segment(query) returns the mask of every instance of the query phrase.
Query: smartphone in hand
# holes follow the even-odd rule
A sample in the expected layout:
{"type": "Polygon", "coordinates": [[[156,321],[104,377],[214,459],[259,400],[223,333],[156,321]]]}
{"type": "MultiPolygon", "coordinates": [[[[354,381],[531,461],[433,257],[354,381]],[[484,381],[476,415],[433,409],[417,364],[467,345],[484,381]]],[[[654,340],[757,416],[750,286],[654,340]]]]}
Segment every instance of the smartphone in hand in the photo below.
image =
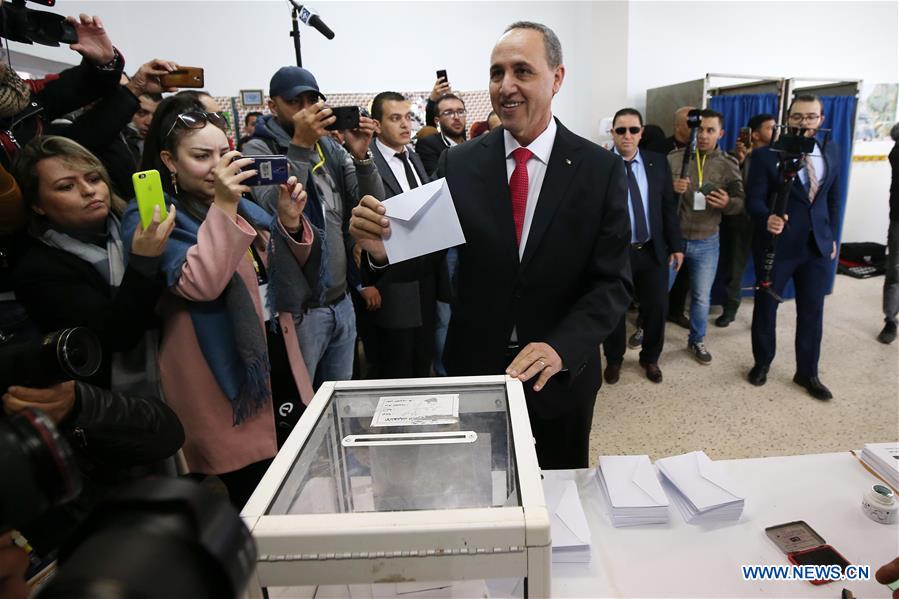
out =
{"type": "Polygon", "coordinates": [[[162,187],[159,172],[156,169],[134,173],[131,177],[139,210],[142,228],[146,230],[152,222],[155,207],[160,207],[160,219],[164,220],[167,216],[164,193],[162,187]]]}
{"type": "Polygon", "coordinates": [[[445,69],[441,69],[436,71],[437,78],[438,80],[442,78],[448,85],[448,81],[447,72],[445,69]]]}
{"type": "Polygon", "coordinates": [[[204,87],[204,69],[200,67],[181,67],[176,70],[164,75],[160,75],[160,85],[165,88],[171,87],[182,88],[194,88],[198,89],[204,87]]]}

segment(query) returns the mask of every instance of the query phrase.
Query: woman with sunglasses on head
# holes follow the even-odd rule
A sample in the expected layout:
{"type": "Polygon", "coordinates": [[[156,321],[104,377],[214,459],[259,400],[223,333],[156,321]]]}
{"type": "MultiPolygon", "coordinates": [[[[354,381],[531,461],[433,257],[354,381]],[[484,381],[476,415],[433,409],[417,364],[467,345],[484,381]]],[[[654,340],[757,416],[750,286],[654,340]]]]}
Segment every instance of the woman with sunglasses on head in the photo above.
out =
{"type": "MultiPolygon", "coordinates": [[[[252,159],[230,150],[223,116],[205,110],[193,97],[173,96],[160,103],[146,138],[142,168],[159,170],[169,202],[177,207],[175,229],[160,266],[169,289],[159,304],[164,328],[160,350],[160,371],[165,398],[184,424],[186,440],[183,449],[190,473],[218,475],[227,487],[232,502],[239,510],[246,502],[289,430],[276,426],[273,403],[296,419],[313,395],[291,315],[300,311],[317,279],[320,245],[302,214],[307,194],[293,176],[282,186],[274,216],[241,196],[251,191],[245,182],[256,173],[252,159]]],[[[130,238],[140,221],[136,204],[131,204],[123,219],[123,237],[130,238]]]]}

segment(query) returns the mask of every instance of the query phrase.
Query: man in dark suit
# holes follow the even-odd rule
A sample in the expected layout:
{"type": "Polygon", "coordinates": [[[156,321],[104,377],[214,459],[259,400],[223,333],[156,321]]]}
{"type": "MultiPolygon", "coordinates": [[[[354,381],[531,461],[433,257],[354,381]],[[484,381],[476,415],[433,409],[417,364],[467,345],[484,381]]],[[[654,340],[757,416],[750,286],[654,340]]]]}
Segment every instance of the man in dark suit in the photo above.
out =
{"type": "MultiPolygon", "coordinates": [[[[837,147],[832,142],[824,146],[816,142],[815,149],[806,159],[802,169],[793,181],[784,217],[772,214],[770,198],[779,186],[778,167],[779,155],[768,147],[754,151],[747,183],[747,206],[755,224],[753,248],[757,276],[761,281],[765,250],[771,235],[778,235],[777,250],[771,277],[773,291],[782,296],[786,283],[792,278],[795,286],[797,315],[796,348],[797,367],[793,381],[804,388],[814,397],[821,400],[831,399],[832,394],[818,377],[818,364],[823,327],[823,312],[824,300],[836,255],[836,235],[840,206],[840,181],[843,175],[837,147]]],[[[755,363],[748,376],[749,381],[756,386],[764,385],[776,348],[775,328],[778,301],[762,290],[756,292],[752,324],[752,346],[755,363]]],[[[814,136],[824,121],[823,107],[819,99],[812,95],[801,95],[794,98],[789,110],[788,124],[792,128],[800,128],[808,136],[814,136]]]]}
{"type": "MultiPolygon", "coordinates": [[[[509,374],[526,383],[524,387],[540,465],[544,468],[571,468],[588,466],[589,432],[602,373],[598,346],[616,326],[630,301],[631,287],[628,260],[630,230],[627,213],[627,181],[622,160],[566,129],[552,116],[551,103],[565,76],[559,40],[548,27],[523,21],[510,26],[495,45],[491,57],[489,89],[493,106],[504,126],[473,141],[447,150],[441,157],[438,175],[446,177],[467,243],[460,245],[452,316],[443,360],[451,375],[509,374]]],[[[375,266],[387,263],[382,238],[390,233],[383,206],[371,198],[364,198],[352,213],[351,230],[375,266]]],[[[401,269],[407,262],[384,269],[401,269]]]]}
{"type": "MultiPolygon", "coordinates": [[[[373,324],[371,333],[376,339],[362,340],[368,357],[370,347],[376,349],[379,376],[388,378],[428,377],[430,373],[434,350],[436,295],[439,268],[437,264],[433,270],[425,270],[416,280],[392,281],[390,272],[373,284],[381,297],[380,308],[359,315],[373,324]]],[[[381,176],[385,191],[385,199],[406,192],[430,181],[428,174],[419,157],[410,145],[412,117],[411,104],[402,94],[387,91],[377,94],[372,103],[372,117],[375,122],[376,136],[372,148],[372,157],[381,176]]]]}
{"type": "Polygon", "coordinates": [[[445,94],[436,103],[436,116],[433,124],[439,128],[439,133],[419,139],[416,143],[416,151],[419,155],[428,173],[433,174],[436,170],[439,158],[444,150],[465,141],[466,121],[466,109],[463,100],[454,94],[445,94]]]}
{"type": "MultiPolygon", "coordinates": [[[[682,106],[674,113],[673,130],[672,135],[646,148],[646,149],[666,155],[671,152],[685,147],[689,140],[690,130],[687,117],[689,112],[695,108],[692,106],[682,106]]],[[[689,274],[685,266],[679,270],[673,286],[670,290],[669,299],[668,320],[684,328],[690,329],[689,319],[684,315],[687,295],[689,291],[689,274]]]]}
{"type": "MultiPolygon", "coordinates": [[[[664,331],[668,305],[667,296],[670,265],[677,271],[683,261],[683,246],[676,200],[673,192],[672,177],[667,159],[663,154],[638,150],[643,128],[642,115],[636,109],[626,108],[615,113],[612,125],[613,150],[624,159],[628,178],[629,215],[631,227],[630,252],[631,271],[643,330],[641,351],[639,361],[650,381],[661,384],[663,377],[658,363],[664,344],[664,331]]],[[[618,380],[625,352],[625,316],[603,344],[607,363],[604,374],[605,381],[614,385],[618,380]]]]}

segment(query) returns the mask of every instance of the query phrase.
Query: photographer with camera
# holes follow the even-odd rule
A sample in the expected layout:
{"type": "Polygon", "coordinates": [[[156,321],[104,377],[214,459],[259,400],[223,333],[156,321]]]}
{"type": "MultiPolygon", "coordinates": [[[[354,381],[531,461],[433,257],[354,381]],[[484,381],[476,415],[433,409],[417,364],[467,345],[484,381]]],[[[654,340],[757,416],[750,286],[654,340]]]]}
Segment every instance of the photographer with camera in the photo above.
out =
{"type": "MultiPolygon", "coordinates": [[[[160,267],[168,288],[158,307],[164,321],[159,367],[166,400],[179,416],[186,430],[184,453],[190,473],[218,475],[227,487],[232,503],[241,509],[313,394],[293,323],[318,281],[321,242],[302,213],[307,195],[294,176],[276,188],[275,216],[241,196],[251,191],[245,182],[257,173],[253,159],[231,150],[222,115],[205,111],[194,97],[182,95],[166,98],[158,108],[148,133],[142,168],[159,170],[168,201],[178,207],[174,232],[161,257],[160,267]],[[278,409],[277,429],[273,401],[278,409]]],[[[123,218],[123,240],[140,236],[138,207],[132,202],[123,218]]]]}
{"type": "MultiPolygon", "coordinates": [[[[727,232],[727,241],[723,249],[728,281],[726,289],[727,295],[722,313],[715,321],[715,326],[726,327],[734,321],[742,299],[742,279],[752,242],[752,221],[745,209],[736,215],[725,215],[722,219],[722,226],[727,232]]],[[[738,160],[745,188],[753,151],[772,143],[777,122],[773,115],[762,113],[750,118],[746,126],[749,131],[749,145],[744,145],[744,140],[738,140],[731,154],[738,160]]]]}
{"type": "MultiPolygon", "coordinates": [[[[384,187],[369,150],[375,127],[373,119],[360,115],[358,128],[344,130],[344,147],[331,137],[327,128],[337,121],[332,109],[325,105],[325,100],[312,73],[300,67],[288,66],[280,68],[271,79],[268,106],[272,113],[258,118],[253,137],[243,145],[246,156],[280,154],[287,155],[292,173],[305,187],[310,196],[304,213],[322,237],[323,250],[321,283],[324,287],[319,297],[311,299],[301,314],[297,313],[296,325],[307,369],[316,389],[324,381],[352,379],[357,330],[354,309],[348,291],[353,288],[362,293],[361,280],[352,253],[355,242],[347,230],[351,210],[365,194],[384,198],[384,187]]],[[[270,212],[274,212],[278,196],[277,186],[253,187],[253,199],[270,212]]]]}
{"type": "MultiPolygon", "coordinates": [[[[832,393],[818,378],[818,365],[823,328],[824,300],[837,252],[836,229],[839,221],[841,166],[837,146],[831,142],[822,146],[816,139],[813,151],[801,158],[801,169],[792,181],[783,216],[774,213],[770,198],[779,191],[784,173],[777,167],[789,158],[772,146],[754,151],[747,183],[747,208],[755,223],[753,251],[758,281],[763,281],[768,241],[777,235],[777,249],[770,275],[770,289],[779,297],[790,279],[794,280],[797,317],[796,334],[796,370],[793,381],[818,400],[832,399],[832,393]]],[[[752,324],[752,349],[755,363],[748,375],[749,382],[757,386],[764,385],[776,348],[776,318],[779,301],[764,289],[756,290],[752,324]]],[[[788,131],[781,135],[781,142],[789,135],[814,139],[824,121],[823,106],[817,95],[799,95],[794,98],[789,108],[788,131]]]]}
{"type": "Polygon", "coordinates": [[[158,214],[151,225],[134,236],[130,246],[132,256],[126,266],[119,219],[124,209],[124,202],[112,192],[106,170],[95,156],[71,139],[54,136],[36,138],[22,149],[16,160],[14,171],[30,213],[30,240],[14,271],[14,287],[17,297],[43,332],[76,326],[86,326],[100,338],[104,356],[100,372],[89,380],[103,388],[134,392],[147,397],[159,397],[156,372],[157,320],[154,309],[164,287],[157,274],[159,261],[175,223],[175,210],[163,221],[158,214]]]}
{"type": "MultiPolygon", "coordinates": [[[[9,167],[17,151],[34,137],[53,131],[51,123],[54,119],[83,107],[98,99],[117,91],[124,66],[124,58],[112,44],[99,17],[82,14],[77,18],[68,16],[67,21],[74,29],[78,41],[68,46],[83,56],[82,64],[65,70],[44,82],[25,82],[31,86],[30,100],[20,111],[0,122],[0,144],[3,150],[0,154],[0,161],[5,167],[9,167]]],[[[76,137],[77,142],[84,144],[84,139],[76,137]]],[[[5,75],[3,81],[9,81],[9,75],[5,75]]],[[[10,68],[2,64],[3,71],[10,68]]]]}
{"type": "Polygon", "coordinates": [[[719,253],[719,230],[722,214],[737,214],[742,210],[744,195],[742,179],[736,159],[718,149],[718,140],[724,135],[722,115],[714,110],[707,109],[689,115],[700,122],[692,124],[697,128],[695,156],[684,157],[689,148],[674,151],[667,156],[674,179],[674,192],[680,195],[679,211],[681,232],[685,241],[684,263],[687,269],[691,295],[688,350],[700,364],[711,364],[712,357],[704,342],[708,324],[711,291],[717,269],[719,253]],[[680,178],[684,159],[691,159],[687,177],[680,178]]]}

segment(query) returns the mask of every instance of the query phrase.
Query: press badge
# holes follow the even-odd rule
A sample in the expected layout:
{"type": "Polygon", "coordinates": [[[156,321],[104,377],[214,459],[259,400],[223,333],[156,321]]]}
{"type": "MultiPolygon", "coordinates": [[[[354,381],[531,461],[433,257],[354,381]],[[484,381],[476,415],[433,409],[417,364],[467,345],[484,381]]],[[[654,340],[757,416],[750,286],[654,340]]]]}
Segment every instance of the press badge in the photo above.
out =
{"type": "Polygon", "coordinates": [[[706,210],[706,196],[700,191],[694,192],[693,205],[693,211],[702,211],[706,210]]]}

